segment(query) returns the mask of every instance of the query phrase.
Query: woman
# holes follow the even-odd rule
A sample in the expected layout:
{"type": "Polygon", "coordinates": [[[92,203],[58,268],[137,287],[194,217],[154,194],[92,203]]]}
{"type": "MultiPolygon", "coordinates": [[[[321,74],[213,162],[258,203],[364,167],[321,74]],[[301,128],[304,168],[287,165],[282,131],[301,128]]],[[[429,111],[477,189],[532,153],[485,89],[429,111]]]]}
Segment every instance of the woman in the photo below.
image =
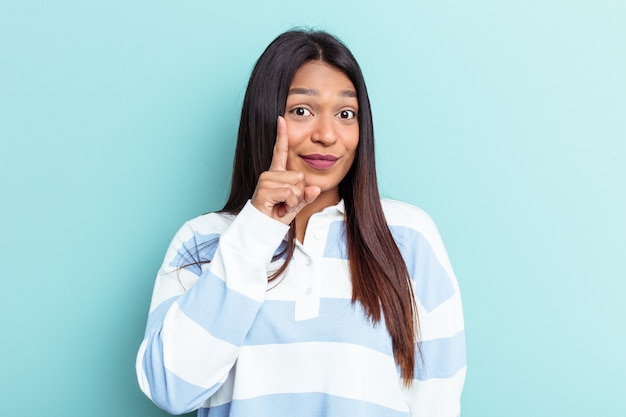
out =
{"type": "Polygon", "coordinates": [[[185,224],[173,239],[157,277],[146,332],[136,363],[140,387],[158,405],[174,415],[198,409],[198,416],[377,416],[458,416],[465,373],[465,351],[463,323],[458,286],[434,224],[423,211],[403,203],[379,199],[375,170],[372,116],[365,84],[357,61],[342,43],[325,32],[289,31],[271,42],[254,67],[243,103],[230,196],[222,212],[203,215],[185,224]]]}

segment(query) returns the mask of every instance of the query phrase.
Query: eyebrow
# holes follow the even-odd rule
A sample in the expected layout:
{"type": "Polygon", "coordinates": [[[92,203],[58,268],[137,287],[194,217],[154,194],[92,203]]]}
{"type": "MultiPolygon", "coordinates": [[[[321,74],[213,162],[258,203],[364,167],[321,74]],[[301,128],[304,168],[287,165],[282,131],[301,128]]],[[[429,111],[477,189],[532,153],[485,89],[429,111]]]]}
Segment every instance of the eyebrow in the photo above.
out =
{"type": "MultiPolygon", "coordinates": [[[[288,95],[297,94],[312,96],[319,96],[319,91],[315,89],[303,88],[291,88],[288,93],[288,95]]],[[[356,98],[357,96],[356,92],[352,90],[341,90],[338,95],[341,97],[345,97],[356,98]]]]}

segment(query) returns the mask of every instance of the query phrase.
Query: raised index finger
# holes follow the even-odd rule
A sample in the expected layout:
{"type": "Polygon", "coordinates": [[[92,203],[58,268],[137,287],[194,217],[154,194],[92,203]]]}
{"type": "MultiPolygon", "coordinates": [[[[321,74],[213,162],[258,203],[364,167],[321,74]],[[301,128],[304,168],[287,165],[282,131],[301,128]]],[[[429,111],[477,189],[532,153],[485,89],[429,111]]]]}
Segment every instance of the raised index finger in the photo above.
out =
{"type": "Polygon", "coordinates": [[[286,171],[287,166],[288,148],[288,140],[286,124],[285,120],[282,116],[278,116],[276,141],[274,147],[272,161],[269,170],[272,171],[286,171]]]}

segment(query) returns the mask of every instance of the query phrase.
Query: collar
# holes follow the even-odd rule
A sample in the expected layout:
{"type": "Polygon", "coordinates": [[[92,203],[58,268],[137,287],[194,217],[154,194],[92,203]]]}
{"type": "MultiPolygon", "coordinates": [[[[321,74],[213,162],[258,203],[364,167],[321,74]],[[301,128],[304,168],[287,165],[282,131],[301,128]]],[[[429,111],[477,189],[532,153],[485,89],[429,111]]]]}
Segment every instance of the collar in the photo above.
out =
{"type": "Polygon", "coordinates": [[[344,201],[342,198],[336,205],[327,207],[327,208],[322,211],[329,210],[330,210],[334,209],[338,211],[343,214],[345,214],[345,208],[344,201]]]}

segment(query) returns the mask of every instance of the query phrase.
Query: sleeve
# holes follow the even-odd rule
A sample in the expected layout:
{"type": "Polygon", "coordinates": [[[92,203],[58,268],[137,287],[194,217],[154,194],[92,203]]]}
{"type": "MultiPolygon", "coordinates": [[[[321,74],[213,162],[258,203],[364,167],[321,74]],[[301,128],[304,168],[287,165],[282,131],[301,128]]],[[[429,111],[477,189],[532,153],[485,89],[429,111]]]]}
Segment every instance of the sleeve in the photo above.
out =
{"type": "Polygon", "coordinates": [[[420,342],[416,349],[416,360],[415,379],[407,391],[407,401],[411,410],[411,417],[460,417],[460,401],[466,373],[466,355],[464,323],[459,286],[440,236],[434,223],[425,213],[421,213],[419,227],[406,227],[396,233],[401,235],[401,249],[413,282],[418,311],[420,330],[419,336],[420,342]]]}
{"type": "Polygon", "coordinates": [[[145,336],[137,355],[136,368],[140,388],[157,406],[173,414],[181,414],[196,409],[216,392],[225,381],[238,356],[240,348],[263,302],[267,286],[267,266],[289,227],[260,213],[249,202],[219,238],[212,260],[202,268],[181,268],[175,261],[185,241],[196,234],[189,222],[177,233],[169,248],[155,283],[145,336]],[[192,286],[181,284],[196,281],[192,286]]]}

